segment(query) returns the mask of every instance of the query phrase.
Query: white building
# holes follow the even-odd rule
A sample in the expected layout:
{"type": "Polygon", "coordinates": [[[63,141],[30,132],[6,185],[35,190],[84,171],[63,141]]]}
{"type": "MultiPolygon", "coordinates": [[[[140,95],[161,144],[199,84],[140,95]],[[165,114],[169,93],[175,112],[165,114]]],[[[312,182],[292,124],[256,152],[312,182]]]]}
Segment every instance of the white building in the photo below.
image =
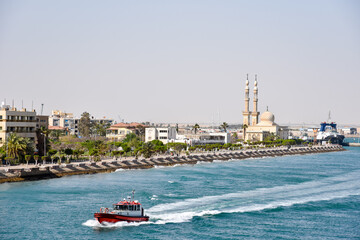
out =
{"type": "Polygon", "coordinates": [[[171,142],[176,139],[176,129],[173,127],[164,128],[150,127],[151,128],[146,128],[145,133],[145,142],[148,142],[154,140],[159,140],[163,142],[165,144],[169,142],[171,142]]]}
{"type": "Polygon", "coordinates": [[[15,107],[10,108],[10,106],[3,103],[0,110],[0,146],[2,146],[5,142],[10,133],[16,133],[18,136],[28,138],[35,144],[36,142],[36,127],[37,123],[35,110],[31,111],[28,111],[24,108],[18,111],[15,107]]]}
{"type": "Polygon", "coordinates": [[[195,138],[190,139],[190,145],[196,145],[215,144],[223,144],[230,143],[231,141],[231,137],[230,133],[224,132],[215,132],[211,133],[205,133],[197,135],[198,138],[194,139],[195,138]]]}

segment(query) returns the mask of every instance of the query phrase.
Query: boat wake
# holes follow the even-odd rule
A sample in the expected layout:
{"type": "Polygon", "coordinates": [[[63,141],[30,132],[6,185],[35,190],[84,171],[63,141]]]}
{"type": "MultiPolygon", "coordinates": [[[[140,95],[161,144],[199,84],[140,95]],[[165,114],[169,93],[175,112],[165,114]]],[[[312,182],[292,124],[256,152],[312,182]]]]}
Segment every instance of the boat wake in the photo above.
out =
{"type": "Polygon", "coordinates": [[[253,190],[225,194],[212,196],[206,196],[198,198],[188,199],[181,201],[168,204],[161,204],[154,206],[146,211],[154,222],[158,224],[185,222],[190,220],[195,217],[209,215],[216,215],[224,213],[238,213],[259,211],[284,207],[290,207],[297,204],[305,204],[310,202],[325,201],[357,195],[360,195],[360,171],[355,171],[348,174],[327,178],[317,181],[304,182],[299,184],[278,186],[269,188],[261,188],[253,190]]]}
{"type": "Polygon", "coordinates": [[[115,228],[130,227],[134,227],[146,224],[151,224],[154,222],[131,222],[129,223],[125,221],[118,222],[114,223],[110,223],[106,222],[100,223],[95,219],[90,219],[85,222],[81,224],[84,226],[101,229],[104,228],[115,228]]]}
{"type": "Polygon", "coordinates": [[[104,228],[131,226],[137,226],[145,224],[160,224],[190,222],[194,217],[223,214],[253,212],[279,208],[280,207],[289,207],[299,204],[305,204],[310,202],[327,201],[340,198],[345,198],[351,196],[360,195],[360,171],[355,171],[344,175],[326,178],[316,181],[311,181],[298,184],[278,186],[269,188],[260,188],[246,191],[230,193],[221,195],[207,196],[189,199],[167,204],[159,204],[152,207],[145,212],[150,216],[150,222],[133,223],[121,222],[113,224],[101,224],[94,220],[89,220],[82,225],[93,227],[106,227],[104,228]]]}

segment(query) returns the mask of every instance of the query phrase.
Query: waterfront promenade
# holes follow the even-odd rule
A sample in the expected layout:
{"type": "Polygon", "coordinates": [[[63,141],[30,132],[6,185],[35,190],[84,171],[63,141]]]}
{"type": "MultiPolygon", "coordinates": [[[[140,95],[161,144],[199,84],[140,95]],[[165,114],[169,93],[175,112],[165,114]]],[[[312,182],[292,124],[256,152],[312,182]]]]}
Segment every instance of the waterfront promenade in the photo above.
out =
{"type": "Polygon", "coordinates": [[[30,180],[35,180],[51,178],[56,178],[68,175],[91,174],[95,173],[110,172],[116,171],[118,169],[142,169],[151,168],[157,166],[169,166],[177,164],[195,164],[201,161],[211,162],[215,160],[246,159],[252,158],[271,157],[287,155],[320,153],[338,151],[344,151],[343,147],[338,145],[328,145],[324,146],[314,146],[310,147],[306,146],[294,146],[290,148],[286,147],[266,148],[246,150],[226,150],[209,153],[193,153],[189,155],[172,156],[166,155],[162,155],[146,159],[142,158],[137,159],[133,158],[129,158],[115,159],[111,158],[102,160],[97,162],[90,161],[65,164],[60,164],[30,165],[6,166],[0,167],[0,183],[9,182],[14,182],[30,180]]]}

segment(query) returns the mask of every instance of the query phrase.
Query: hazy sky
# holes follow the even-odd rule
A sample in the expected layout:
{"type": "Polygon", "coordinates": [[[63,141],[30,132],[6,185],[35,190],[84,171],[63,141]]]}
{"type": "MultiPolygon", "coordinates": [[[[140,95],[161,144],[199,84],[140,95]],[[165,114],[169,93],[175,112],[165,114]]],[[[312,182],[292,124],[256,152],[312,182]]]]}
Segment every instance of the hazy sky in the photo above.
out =
{"type": "Polygon", "coordinates": [[[0,100],[5,99],[8,105],[14,100],[16,106],[20,108],[22,99],[26,108],[30,109],[33,101],[35,110],[40,113],[41,103],[44,103],[44,114],[50,114],[52,109],[67,111],[79,116],[86,110],[96,117],[111,117],[118,121],[119,117],[127,121],[181,122],[198,123],[224,121],[231,123],[242,123],[246,74],[250,74],[251,92],[253,87],[254,74],[258,74],[259,88],[259,108],[262,113],[268,107],[275,115],[277,123],[318,123],[327,119],[330,109],[333,122],[360,124],[360,1],[339,0],[309,1],[229,1],[192,0],[188,1],[122,1],[118,0],[96,1],[0,0],[0,100]]]}

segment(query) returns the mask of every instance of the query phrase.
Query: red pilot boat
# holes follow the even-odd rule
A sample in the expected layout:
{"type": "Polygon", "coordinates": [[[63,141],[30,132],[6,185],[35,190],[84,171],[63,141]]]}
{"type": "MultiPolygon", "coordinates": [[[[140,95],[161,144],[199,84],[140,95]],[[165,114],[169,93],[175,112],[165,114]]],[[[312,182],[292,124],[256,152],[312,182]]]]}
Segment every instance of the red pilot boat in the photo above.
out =
{"type": "Polygon", "coordinates": [[[144,215],[144,210],[141,204],[136,200],[134,200],[134,192],[136,191],[133,191],[133,197],[128,197],[128,200],[124,199],[121,201],[115,204],[113,204],[113,210],[111,211],[110,212],[108,208],[100,208],[100,212],[95,213],[94,216],[99,222],[99,223],[106,222],[113,223],[121,221],[134,222],[138,222],[147,221],[149,220],[149,216],[144,215]]]}

